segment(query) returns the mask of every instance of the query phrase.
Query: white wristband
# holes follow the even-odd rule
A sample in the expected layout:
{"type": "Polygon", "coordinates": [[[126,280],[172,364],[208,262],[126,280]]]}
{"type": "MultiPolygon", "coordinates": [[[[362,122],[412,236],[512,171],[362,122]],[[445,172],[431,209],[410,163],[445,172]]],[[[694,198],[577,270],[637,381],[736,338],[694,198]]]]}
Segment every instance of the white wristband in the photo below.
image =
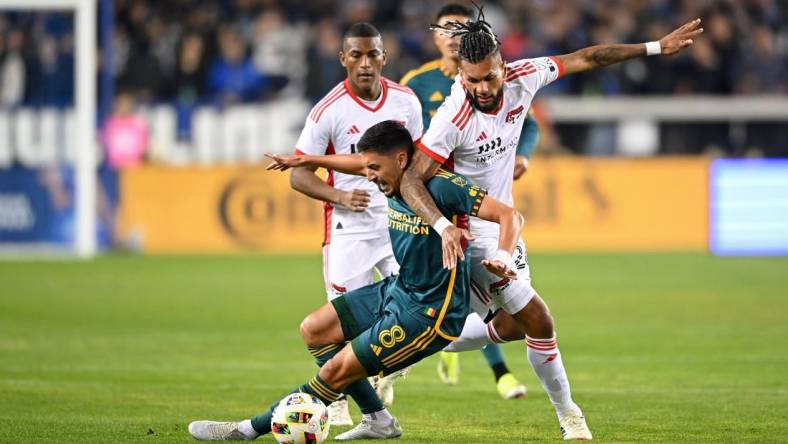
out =
{"type": "Polygon", "coordinates": [[[448,227],[452,225],[453,225],[449,220],[444,217],[441,217],[435,224],[433,228],[437,233],[441,237],[444,230],[448,227]]]}
{"type": "Polygon", "coordinates": [[[661,46],[659,42],[660,41],[653,41],[649,42],[644,43],[646,46],[647,56],[657,55],[661,54],[661,46]]]}
{"type": "Polygon", "coordinates": [[[510,253],[507,251],[499,249],[496,254],[493,258],[493,260],[500,261],[507,265],[509,268],[513,268],[513,259],[510,253]]]}

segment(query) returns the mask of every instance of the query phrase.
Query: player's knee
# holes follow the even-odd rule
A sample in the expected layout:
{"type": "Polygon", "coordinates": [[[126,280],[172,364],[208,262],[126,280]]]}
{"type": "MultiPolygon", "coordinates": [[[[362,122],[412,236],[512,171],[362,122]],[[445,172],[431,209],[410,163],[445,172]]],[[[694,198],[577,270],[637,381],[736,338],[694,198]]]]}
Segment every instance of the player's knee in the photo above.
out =
{"type": "Polygon", "coordinates": [[[517,317],[525,321],[525,330],[528,336],[535,338],[552,338],[555,330],[553,318],[546,304],[536,295],[517,317]]]}
{"type": "Polygon", "coordinates": [[[505,341],[512,341],[524,339],[526,333],[524,328],[510,315],[504,311],[500,311],[491,322],[498,336],[505,341]]]}
{"type": "Polygon", "coordinates": [[[329,360],[320,368],[319,375],[327,384],[333,388],[338,390],[353,382],[349,366],[345,365],[342,358],[338,355],[329,360]]]}
{"type": "Polygon", "coordinates": [[[316,319],[314,315],[310,314],[304,318],[300,325],[300,333],[302,338],[304,342],[307,346],[313,346],[322,345],[320,342],[320,334],[316,319]]]}
{"type": "Polygon", "coordinates": [[[539,338],[551,338],[554,334],[555,329],[554,324],[554,320],[548,309],[543,305],[544,309],[537,312],[532,318],[531,327],[528,332],[530,337],[539,338]]]}

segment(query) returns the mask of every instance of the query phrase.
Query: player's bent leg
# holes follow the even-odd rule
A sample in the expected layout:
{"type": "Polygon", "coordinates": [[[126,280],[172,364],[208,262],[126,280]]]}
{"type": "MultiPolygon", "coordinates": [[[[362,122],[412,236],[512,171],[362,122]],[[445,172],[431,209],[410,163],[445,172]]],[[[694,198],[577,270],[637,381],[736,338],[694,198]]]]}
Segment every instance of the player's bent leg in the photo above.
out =
{"type": "Polygon", "coordinates": [[[572,399],[570,386],[557,343],[554,328],[554,322],[547,306],[541,298],[537,295],[519,312],[513,315],[526,330],[526,342],[528,359],[532,366],[557,413],[562,433],[565,440],[591,440],[592,436],[581,410],[572,399]]]}
{"type": "MultiPolygon", "coordinates": [[[[381,407],[380,411],[364,413],[360,424],[352,429],[336,436],[334,440],[379,439],[387,439],[401,437],[402,430],[397,419],[390,415],[387,409],[381,407]]],[[[352,346],[349,344],[321,368],[320,376],[334,386],[341,386],[347,384],[357,383],[361,381],[366,382],[367,372],[356,356],[352,346]]]]}
{"type": "Polygon", "coordinates": [[[322,306],[305,317],[300,326],[300,334],[305,344],[309,347],[314,347],[329,344],[339,344],[346,340],[343,333],[339,317],[333,304],[327,303],[322,306]]]}
{"type": "MultiPolygon", "coordinates": [[[[382,278],[386,278],[398,274],[400,267],[396,260],[391,249],[390,239],[387,238],[383,239],[370,240],[370,247],[375,248],[384,253],[382,258],[375,265],[375,267],[382,278]]],[[[381,377],[377,375],[371,376],[370,379],[376,392],[383,403],[387,407],[393,404],[394,398],[394,384],[397,380],[405,378],[409,373],[409,367],[386,376],[381,377]]]]}
{"type": "MultiPolygon", "coordinates": [[[[332,303],[327,303],[307,316],[300,325],[300,331],[303,341],[308,347],[310,353],[316,358],[318,365],[323,365],[336,351],[340,350],[345,340],[339,317],[332,303]]],[[[344,394],[339,399],[328,405],[329,414],[331,425],[338,426],[352,426],[354,423],[349,410],[348,400],[344,394]]],[[[375,409],[379,404],[371,389],[367,389],[362,382],[348,387],[349,394],[359,404],[375,409]]]]}

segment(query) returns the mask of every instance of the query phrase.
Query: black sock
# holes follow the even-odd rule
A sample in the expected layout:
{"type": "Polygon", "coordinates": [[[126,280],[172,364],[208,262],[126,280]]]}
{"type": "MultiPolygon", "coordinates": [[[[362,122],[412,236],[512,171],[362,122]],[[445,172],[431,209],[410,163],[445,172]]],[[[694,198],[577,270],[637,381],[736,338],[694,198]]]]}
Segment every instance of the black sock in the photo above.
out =
{"type": "Polygon", "coordinates": [[[509,371],[509,370],[505,363],[500,363],[493,365],[491,368],[494,374],[494,375],[496,382],[504,375],[510,372],[509,371]]]}

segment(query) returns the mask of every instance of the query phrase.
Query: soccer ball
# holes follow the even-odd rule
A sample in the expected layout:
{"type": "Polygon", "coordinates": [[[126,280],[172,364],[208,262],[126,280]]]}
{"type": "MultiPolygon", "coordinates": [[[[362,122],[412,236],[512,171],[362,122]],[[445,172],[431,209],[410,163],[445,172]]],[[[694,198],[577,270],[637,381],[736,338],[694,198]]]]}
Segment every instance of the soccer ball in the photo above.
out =
{"type": "Polygon", "coordinates": [[[271,422],[272,434],[279,443],[286,444],[322,444],[329,435],[330,422],[327,408],[317,397],[306,393],[293,393],[282,399],[274,410],[271,422]]]}

